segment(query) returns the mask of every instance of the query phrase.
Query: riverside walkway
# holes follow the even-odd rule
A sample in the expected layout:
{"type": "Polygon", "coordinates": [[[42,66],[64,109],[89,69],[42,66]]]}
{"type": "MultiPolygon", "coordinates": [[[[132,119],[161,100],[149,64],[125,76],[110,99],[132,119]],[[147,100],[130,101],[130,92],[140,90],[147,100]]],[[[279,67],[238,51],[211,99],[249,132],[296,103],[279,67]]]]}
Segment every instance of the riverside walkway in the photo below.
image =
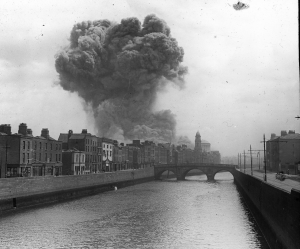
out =
{"type": "MultiPolygon", "coordinates": [[[[267,172],[267,183],[268,183],[276,187],[284,190],[288,192],[291,192],[291,189],[295,189],[300,191],[300,176],[296,175],[286,175],[287,178],[283,181],[281,181],[275,177],[276,175],[276,173],[272,172],[267,172]]],[[[253,170],[253,176],[259,179],[263,180],[264,178],[264,173],[262,170],[254,169],[253,170]]],[[[246,174],[251,175],[251,171],[248,167],[245,171],[246,174]]],[[[244,169],[243,168],[239,170],[244,173],[244,169]]]]}

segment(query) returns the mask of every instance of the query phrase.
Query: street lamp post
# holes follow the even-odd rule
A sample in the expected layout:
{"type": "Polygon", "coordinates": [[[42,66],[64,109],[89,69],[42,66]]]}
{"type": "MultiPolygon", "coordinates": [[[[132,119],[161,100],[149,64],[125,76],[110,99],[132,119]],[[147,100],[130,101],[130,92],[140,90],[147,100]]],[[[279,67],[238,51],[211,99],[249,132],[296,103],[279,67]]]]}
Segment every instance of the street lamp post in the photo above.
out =
{"type": "Polygon", "coordinates": [[[259,153],[258,151],[257,156],[259,167],[259,171],[260,169],[260,152],[259,153]]]}
{"type": "Polygon", "coordinates": [[[245,149],[244,151],[244,174],[245,172],[245,149]]]}
{"type": "Polygon", "coordinates": [[[265,150],[265,133],[263,136],[264,150],[264,169],[265,173],[264,176],[264,180],[267,181],[266,165],[265,150]]]}
{"type": "Polygon", "coordinates": [[[251,162],[251,175],[253,175],[252,162],[252,155],[251,144],[250,146],[250,156],[251,160],[250,158],[251,162]]]}

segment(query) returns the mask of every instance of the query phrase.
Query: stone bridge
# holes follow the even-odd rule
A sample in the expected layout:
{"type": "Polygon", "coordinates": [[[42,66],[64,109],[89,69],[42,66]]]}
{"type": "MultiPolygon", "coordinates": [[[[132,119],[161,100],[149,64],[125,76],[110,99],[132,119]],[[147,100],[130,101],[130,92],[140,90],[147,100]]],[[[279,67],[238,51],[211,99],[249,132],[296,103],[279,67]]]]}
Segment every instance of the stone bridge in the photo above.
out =
{"type": "Polygon", "coordinates": [[[236,165],[222,164],[199,163],[198,163],[185,163],[181,164],[162,164],[154,165],[154,172],[155,180],[159,180],[163,172],[167,171],[171,171],[172,172],[176,175],[178,181],[179,180],[184,180],[188,172],[195,169],[201,170],[204,174],[206,174],[208,180],[210,181],[214,180],[215,174],[221,171],[225,171],[230,172],[233,176],[234,178],[236,169],[236,165]]]}

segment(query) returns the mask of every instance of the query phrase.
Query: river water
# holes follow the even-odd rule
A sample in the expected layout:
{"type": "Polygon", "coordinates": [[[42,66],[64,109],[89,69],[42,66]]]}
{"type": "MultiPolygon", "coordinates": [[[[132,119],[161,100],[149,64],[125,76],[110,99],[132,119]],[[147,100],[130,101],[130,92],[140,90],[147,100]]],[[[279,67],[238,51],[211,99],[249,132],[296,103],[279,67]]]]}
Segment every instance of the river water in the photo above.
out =
{"type": "Polygon", "coordinates": [[[13,212],[0,217],[0,248],[115,248],[183,248],[224,249],[247,249],[268,248],[251,215],[243,203],[242,199],[229,173],[218,173],[216,182],[208,182],[201,176],[193,176],[184,181],[174,181],[170,180],[154,181],[96,195],[41,207],[13,212]]]}

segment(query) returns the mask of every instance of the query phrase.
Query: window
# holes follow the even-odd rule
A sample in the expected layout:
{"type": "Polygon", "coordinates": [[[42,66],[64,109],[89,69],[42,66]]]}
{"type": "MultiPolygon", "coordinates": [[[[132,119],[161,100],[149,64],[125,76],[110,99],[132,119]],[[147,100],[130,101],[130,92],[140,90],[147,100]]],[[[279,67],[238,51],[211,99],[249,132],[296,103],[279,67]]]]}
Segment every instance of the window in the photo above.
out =
{"type": "Polygon", "coordinates": [[[55,157],[57,163],[58,159],[58,155],[56,153],[56,159],[55,157]]]}
{"type": "Polygon", "coordinates": [[[39,153],[39,161],[41,161],[41,153],[39,153]]]}
{"type": "Polygon", "coordinates": [[[110,150],[110,155],[111,157],[112,153],[110,150]]]}
{"type": "MultiPolygon", "coordinates": [[[[23,163],[25,163],[25,153],[23,153],[23,163]]],[[[25,143],[25,142],[24,141],[24,143],[25,143]]]]}
{"type": "Polygon", "coordinates": [[[52,146],[53,144],[51,142],[50,146],[50,150],[52,150],[53,147],[52,146]]]}
{"type": "Polygon", "coordinates": [[[25,141],[23,141],[23,151],[25,148],[25,141]]]}
{"type": "Polygon", "coordinates": [[[42,149],[42,143],[40,141],[40,149],[42,149]]]}
{"type": "Polygon", "coordinates": [[[28,140],[27,145],[28,151],[30,148],[30,140],[29,142],[28,140]]]}
{"type": "Polygon", "coordinates": [[[76,161],[74,162],[78,162],[78,158],[79,156],[80,155],[76,154],[76,161]]]}
{"type": "Polygon", "coordinates": [[[56,148],[54,149],[58,150],[58,144],[56,144],[56,148]]]}
{"type": "Polygon", "coordinates": [[[45,155],[45,162],[47,162],[47,152],[45,155]]]}
{"type": "Polygon", "coordinates": [[[60,163],[61,160],[61,154],[58,155],[59,161],[60,163]]]}
{"type": "Polygon", "coordinates": [[[50,154],[50,163],[52,160],[52,154],[50,154]]]}
{"type": "Polygon", "coordinates": [[[35,140],[35,144],[34,148],[36,151],[37,147],[37,142],[35,140]]]}
{"type": "Polygon", "coordinates": [[[27,161],[29,164],[29,153],[27,153],[27,161]]]}
{"type": "Polygon", "coordinates": [[[47,143],[45,143],[45,148],[47,151],[47,143]]]}

